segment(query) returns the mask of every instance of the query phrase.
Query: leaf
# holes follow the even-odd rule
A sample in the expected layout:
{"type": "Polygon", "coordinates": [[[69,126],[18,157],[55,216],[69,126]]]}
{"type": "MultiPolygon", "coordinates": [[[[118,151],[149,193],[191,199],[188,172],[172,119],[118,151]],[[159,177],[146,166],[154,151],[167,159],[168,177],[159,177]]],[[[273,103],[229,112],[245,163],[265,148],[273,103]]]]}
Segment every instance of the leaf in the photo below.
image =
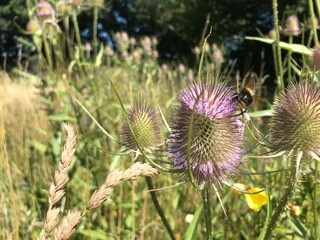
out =
{"type": "Polygon", "coordinates": [[[191,240],[196,239],[196,237],[197,227],[200,221],[200,217],[202,216],[203,209],[203,205],[201,204],[196,211],[193,217],[192,221],[189,226],[186,232],[184,239],[187,240],[191,240]]]}
{"type": "Polygon", "coordinates": [[[47,146],[37,141],[33,140],[31,140],[27,139],[27,143],[31,145],[37,150],[41,153],[44,154],[46,152],[47,148],[47,146]]]}
{"type": "Polygon", "coordinates": [[[261,117],[272,116],[274,112],[274,110],[272,109],[266,109],[268,110],[263,110],[259,111],[251,112],[248,113],[250,117],[261,117]]]}
{"type": "Polygon", "coordinates": [[[78,230],[77,232],[87,237],[88,238],[93,239],[106,240],[110,239],[110,236],[105,232],[101,230],[78,230]]]}
{"type": "MultiPolygon", "coordinates": [[[[312,50],[309,48],[301,44],[291,44],[284,42],[280,41],[279,44],[281,48],[286,50],[301,54],[310,56],[312,54],[312,50]]],[[[269,44],[274,44],[275,42],[275,40],[267,38],[253,37],[247,36],[249,37],[245,37],[245,39],[250,40],[258,41],[263,42],[269,44]]]]}
{"type": "Polygon", "coordinates": [[[25,45],[31,48],[34,48],[35,46],[32,42],[28,41],[28,40],[21,37],[17,37],[17,41],[20,42],[20,43],[25,45]]]}
{"type": "MultiPolygon", "coordinates": [[[[306,239],[308,234],[307,232],[307,228],[306,227],[300,220],[300,219],[294,216],[293,216],[292,220],[289,222],[291,227],[298,235],[304,239],[306,239]]],[[[314,237],[310,236],[309,239],[314,239],[314,237]]]]}
{"type": "Polygon", "coordinates": [[[98,67],[101,65],[102,61],[103,54],[104,48],[103,44],[101,42],[100,47],[100,49],[96,57],[95,62],[95,66],[98,67]]]}
{"type": "Polygon", "coordinates": [[[14,67],[13,72],[25,78],[30,80],[34,83],[39,83],[40,79],[40,78],[33,74],[22,71],[16,68],[15,69],[14,67]]]}

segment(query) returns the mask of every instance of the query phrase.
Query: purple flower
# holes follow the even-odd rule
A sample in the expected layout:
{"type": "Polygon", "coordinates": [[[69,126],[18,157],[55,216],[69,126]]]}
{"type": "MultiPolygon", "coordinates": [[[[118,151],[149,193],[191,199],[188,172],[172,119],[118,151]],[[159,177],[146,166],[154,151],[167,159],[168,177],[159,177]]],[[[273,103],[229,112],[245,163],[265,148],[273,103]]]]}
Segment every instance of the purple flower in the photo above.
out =
{"type": "Polygon", "coordinates": [[[228,176],[234,176],[243,162],[242,156],[244,152],[244,126],[237,112],[237,95],[233,90],[222,83],[213,84],[203,83],[192,85],[181,93],[174,113],[172,129],[167,142],[167,153],[169,158],[174,166],[184,172],[187,172],[187,156],[189,123],[194,109],[194,117],[191,132],[192,133],[190,145],[190,163],[192,172],[195,179],[200,186],[211,184],[215,186],[216,184],[221,185],[221,181],[228,180],[228,176]]]}

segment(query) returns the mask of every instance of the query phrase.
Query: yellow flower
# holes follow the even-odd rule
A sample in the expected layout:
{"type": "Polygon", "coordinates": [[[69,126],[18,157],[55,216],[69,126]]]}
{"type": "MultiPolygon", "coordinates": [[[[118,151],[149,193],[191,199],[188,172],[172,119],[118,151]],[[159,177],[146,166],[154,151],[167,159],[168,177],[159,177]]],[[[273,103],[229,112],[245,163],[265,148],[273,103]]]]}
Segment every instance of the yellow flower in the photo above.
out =
{"type": "MultiPolygon", "coordinates": [[[[248,205],[250,209],[251,209],[257,212],[261,209],[261,207],[267,204],[268,200],[268,198],[265,192],[264,191],[256,194],[245,194],[245,197],[248,205]]],[[[263,190],[260,188],[252,188],[247,190],[249,192],[257,192],[263,190]]]]}

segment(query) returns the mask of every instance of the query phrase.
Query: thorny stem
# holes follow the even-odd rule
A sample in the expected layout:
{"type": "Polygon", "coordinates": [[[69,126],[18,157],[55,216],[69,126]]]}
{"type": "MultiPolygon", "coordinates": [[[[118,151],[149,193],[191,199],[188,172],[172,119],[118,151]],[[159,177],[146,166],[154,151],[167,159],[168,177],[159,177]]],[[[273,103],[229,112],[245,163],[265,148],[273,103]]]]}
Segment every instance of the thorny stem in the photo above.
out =
{"type": "Polygon", "coordinates": [[[52,61],[52,57],[50,48],[49,44],[47,40],[47,36],[43,35],[43,40],[44,48],[46,56],[47,62],[50,68],[51,70],[53,65],[52,61]]]}
{"type": "Polygon", "coordinates": [[[93,36],[93,41],[92,45],[93,45],[94,56],[94,60],[95,60],[97,53],[98,44],[97,35],[97,26],[99,11],[99,7],[95,5],[94,7],[93,5],[93,34],[92,38],[93,36]]]}
{"type": "MultiPolygon", "coordinates": [[[[292,51],[289,51],[288,54],[288,83],[290,83],[292,79],[291,80],[292,76],[292,70],[291,63],[292,51]]],[[[289,38],[289,44],[292,44],[293,40],[293,37],[290,33],[289,38]]]]}
{"type": "MultiPolygon", "coordinates": [[[[317,11],[318,16],[317,16],[319,19],[320,15],[320,1],[319,0],[315,0],[315,3],[317,11]]],[[[317,32],[314,33],[317,34],[317,32]]]]}
{"type": "Polygon", "coordinates": [[[288,178],[288,181],[283,193],[273,214],[268,225],[266,232],[264,236],[263,240],[266,240],[271,239],[272,234],[277,223],[280,218],[281,214],[284,212],[287,205],[290,200],[294,194],[296,187],[298,186],[300,173],[300,167],[298,170],[296,167],[297,162],[300,162],[299,158],[301,159],[302,155],[298,153],[297,160],[295,161],[291,161],[291,165],[289,169],[290,173],[287,178],[288,178]]]}
{"type": "MultiPolygon", "coordinates": [[[[318,224],[319,224],[318,221],[317,206],[317,202],[319,201],[313,201],[314,215],[314,233],[315,239],[319,239],[318,224]]],[[[315,167],[315,183],[314,190],[313,195],[314,193],[314,199],[317,199],[317,194],[318,172],[318,163],[316,160],[315,167]]]]}
{"type": "Polygon", "coordinates": [[[279,90],[279,92],[282,92],[284,90],[283,75],[282,60],[280,44],[279,24],[278,15],[278,11],[277,6],[278,8],[277,0],[272,0],[272,4],[274,20],[274,26],[276,34],[276,42],[275,47],[276,45],[277,58],[275,59],[278,64],[278,66],[279,74],[277,78],[277,83],[279,90]]]}
{"type": "Polygon", "coordinates": [[[202,198],[204,209],[204,213],[206,229],[206,238],[207,240],[211,240],[212,238],[212,234],[211,219],[212,219],[211,215],[211,211],[210,196],[209,189],[210,188],[206,187],[202,190],[202,198]]]}
{"type": "MultiPolygon", "coordinates": [[[[176,239],[172,230],[165,216],[159,203],[155,192],[154,191],[150,191],[150,194],[154,205],[165,227],[167,231],[170,236],[171,239],[174,240],[176,239]]],[[[152,177],[145,177],[147,184],[149,190],[153,190],[154,188],[151,178],[152,177]]]]}
{"type": "MultiPolygon", "coordinates": [[[[310,16],[312,23],[312,31],[314,39],[315,46],[316,45],[318,45],[318,37],[316,27],[315,18],[314,11],[313,0],[309,0],[309,6],[310,16]]],[[[317,11],[318,9],[318,15],[319,13],[319,6],[318,1],[316,1],[317,11]]]]}
{"type": "Polygon", "coordinates": [[[83,61],[84,59],[84,55],[83,55],[81,39],[80,30],[78,24],[76,12],[74,11],[72,15],[72,19],[75,32],[75,36],[78,47],[78,48],[80,55],[80,61],[83,61]]]}

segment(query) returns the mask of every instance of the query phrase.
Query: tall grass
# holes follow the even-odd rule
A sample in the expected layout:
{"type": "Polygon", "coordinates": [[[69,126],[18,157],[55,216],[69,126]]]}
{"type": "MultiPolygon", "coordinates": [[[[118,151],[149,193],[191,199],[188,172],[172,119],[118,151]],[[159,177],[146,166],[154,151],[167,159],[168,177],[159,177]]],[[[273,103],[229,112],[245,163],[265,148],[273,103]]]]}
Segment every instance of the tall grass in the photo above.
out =
{"type": "MultiPolygon", "coordinates": [[[[101,5],[78,1],[60,1],[51,5],[57,15],[44,18],[37,11],[37,1],[28,1],[29,17],[39,22],[35,29],[26,29],[32,40],[24,39],[23,43],[36,49],[36,53],[9,74],[0,72],[0,88],[4,90],[0,97],[0,185],[1,189],[0,204],[3,213],[0,217],[0,236],[4,239],[36,239],[40,236],[54,236],[63,239],[63,232],[72,233],[75,239],[194,239],[202,239],[206,237],[205,223],[202,217],[201,195],[188,183],[173,188],[158,190],[154,194],[174,235],[170,237],[164,224],[154,207],[145,181],[128,182],[144,174],[131,175],[133,167],[142,168],[135,160],[146,161],[142,152],[128,151],[120,143],[120,122],[124,115],[123,110],[128,111],[135,102],[142,99],[159,114],[163,114],[161,125],[165,140],[169,133],[166,124],[171,124],[172,112],[180,90],[197,80],[198,68],[189,69],[182,63],[159,65],[157,61],[156,38],[145,36],[138,39],[131,38],[126,32],[114,33],[117,47],[104,46],[98,39],[94,30],[92,43],[83,41],[78,28],[77,17],[85,11],[94,11],[93,23],[97,24],[99,11],[104,11],[101,5]],[[61,171],[63,144],[67,144],[64,139],[64,122],[69,122],[77,136],[76,150],[68,167],[67,184],[57,190],[64,190],[58,199],[59,205],[55,206],[51,198],[53,192],[51,183],[58,186],[57,172],[61,171]],[[54,219],[54,226],[48,227],[50,216],[54,219]],[[109,183],[118,178],[117,184],[109,183]]],[[[246,184],[246,190],[265,187],[270,198],[268,206],[261,206],[260,211],[253,211],[249,206],[245,196],[226,187],[221,190],[222,202],[228,217],[224,213],[212,188],[208,195],[213,213],[210,221],[213,239],[255,239],[263,232],[263,228],[280,198],[281,191],[286,185],[287,172],[289,158],[285,156],[261,159],[269,150],[260,144],[247,155],[248,160],[241,170],[241,174],[233,182],[246,184]]],[[[237,71],[232,64],[222,68],[224,61],[221,49],[214,45],[197,46],[193,51],[200,62],[202,48],[204,53],[200,77],[226,81],[235,86],[238,79],[255,78],[257,98],[250,114],[252,123],[257,129],[249,123],[248,127],[253,133],[246,132],[246,147],[250,147],[262,140],[256,129],[268,134],[267,126],[273,111],[271,102],[276,93],[270,93],[266,80],[277,83],[277,91],[282,92],[286,84],[304,74],[303,69],[308,68],[309,78],[318,79],[318,74],[307,60],[312,53],[310,46],[290,44],[286,45],[277,29],[277,41],[267,38],[249,38],[273,45],[278,75],[276,79],[268,79],[264,71],[238,76],[237,71]],[[286,73],[288,60],[282,59],[281,54],[288,54],[290,65],[290,75],[286,73]],[[304,60],[300,62],[292,58],[292,52],[304,60]]],[[[298,192],[283,211],[282,220],[274,232],[277,239],[319,239],[318,208],[317,200],[319,196],[317,164],[309,160],[298,192]]],[[[177,184],[184,179],[180,174],[173,174],[159,170],[160,174],[152,180],[155,188],[161,188],[177,184]]],[[[164,154],[165,146],[161,145],[157,156],[158,164],[165,167],[170,167],[164,154]]],[[[313,25],[312,30],[305,30],[305,34],[317,34],[313,25]]]]}

